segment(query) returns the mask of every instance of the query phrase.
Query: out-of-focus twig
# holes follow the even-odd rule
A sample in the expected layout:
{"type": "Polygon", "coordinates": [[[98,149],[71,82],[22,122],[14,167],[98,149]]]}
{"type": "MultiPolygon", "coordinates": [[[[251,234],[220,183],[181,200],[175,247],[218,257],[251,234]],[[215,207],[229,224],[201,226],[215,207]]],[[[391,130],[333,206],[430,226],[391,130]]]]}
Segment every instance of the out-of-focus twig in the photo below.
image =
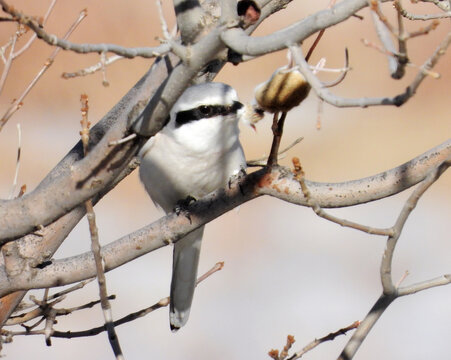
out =
{"type": "Polygon", "coordinates": [[[340,71],[340,76],[336,79],[330,82],[324,83],[323,84],[324,87],[332,87],[336,86],[342,82],[346,77],[346,76],[350,69],[349,64],[349,52],[347,48],[345,48],[345,64],[341,72],[340,71]]]}
{"type": "Polygon", "coordinates": [[[8,57],[5,60],[3,50],[1,55],[4,60],[5,64],[2,74],[0,78],[0,95],[2,91],[13,60],[13,55],[15,47],[18,37],[18,33],[20,30],[19,28],[15,33],[10,41],[10,49],[8,57]]]}
{"type": "Polygon", "coordinates": [[[112,55],[114,56],[107,57],[103,62],[101,61],[96,64],[86,68],[79,70],[75,72],[65,72],[61,75],[64,79],[68,79],[76,77],[86,76],[94,73],[98,71],[102,70],[102,68],[111,64],[119,60],[124,59],[124,57],[119,55],[112,55]]]}
{"type": "MultiPolygon", "coordinates": [[[[151,306],[127,315],[120,319],[114,321],[114,326],[118,326],[130,322],[146,315],[154,311],[169,305],[169,296],[161,299],[156,303],[151,306]]],[[[106,326],[104,325],[98,327],[80,331],[66,331],[68,332],[58,331],[53,329],[51,335],[52,337],[65,338],[69,339],[79,337],[94,336],[103,332],[106,331],[106,326]]],[[[43,335],[45,330],[10,331],[2,330],[4,336],[10,337],[24,335],[43,335]]],[[[223,268],[225,262],[218,262],[208,271],[197,279],[196,286],[215,273],[223,268]]],[[[93,302],[71,309],[57,309],[57,314],[67,315],[62,312],[68,312],[90,307],[99,302],[93,302]]],[[[109,297],[113,299],[113,296],[109,297]]]]}
{"type": "MultiPolygon", "coordinates": [[[[100,301],[105,322],[105,327],[107,331],[110,344],[117,360],[122,360],[124,358],[117,334],[116,335],[111,307],[108,297],[105,273],[104,274],[103,260],[101,256],[101,248],[99,240],[98,231],[92,200],[90,199],[85,202],[86,214],[88,220],[91,239],[91,249],[94,257],[96,268],[97,278],[99,289],[100,301]]],[[[81,110],[82,118],[80,122],[82,127],[80,134],[83,146],[84,153],[85,157],[88,153],[89,137],[89,131],[90,123],[88,119],[88,112],[89,108],[87,95],[83,94],[81,97],[81,110]]]]}
{"type": "MultiPolygon", "coordinates": [[[[27,50],[35,40],[37,37],[36,33],[33,33],[30,38],[25,45],[16,52],[13,55],[13,59],[17,58],[27,50]]],[[[46,22],[55,5],[57,1],[58,0],[52,0],[51,4],[50,4],[44,17],[42,21],[43,26],[46,22]]]]}
{"type": "Polygon", "coordinates": [[[50,45],[67,50],[70,50],[79,53],[94,53],[111,52],[129,58],[139,57],[152,58],[166,54],[171,50],[171,46],[168,44],[163,44],[157,47],[148,47],[128,48],[113,44],[77,44],[66,40],[66,38],[58,38],[56,35],[47,33],[37,21],[33,17],[27,16],[8,4],[7,4],[5,0],[0,0],[0,4],[5,12],[9,13],[16,21],[27,26],[36,33],[38,37],[50,45]]]}
{"type": "MultiPolygon", "coordinates": [[[[41,69],[35,77],[26,88],[22,94],[17,98],[11,106],[6,112],[0,120],[0,131],[13,114],[22,106],[24,99],[34,86],[37,82],[53,63],[55,58],[61,49],[57,47],[53,51],[41,69]]],[[[86,16],[87,14],[86,10],[83,10],[77,19],[72,25],[69,29],[64,36],[64,39],[68,38],[86,16]]]]}
{"type": "MultiPolygon", "coordinates": [[[[264,156],[262,157],[257,159],[249,160],[247,162],[247,166],[250,167],[255,167],[259,166],[262,167],[266,165],[268,158],[268,156],[264,156]]],[[[299,143],[304,139],[304,137],[300,137],[296,139],[292,142],[292,143],[282,150],[278,152],[278,158],[281,159],[286,152],[295,146],[299,143]]]]}
{"type": "Polygon", "coordinates": [[[373,98],[369,97],[353,98],[345,98],[334,95],[328,89],[324,88],[321,82],[311,71],[309,66],[303,57],[301,48],[297,46],[291,46],[292,52],[300,71],[306,79],[318,96],[328,103],[338,107],[362,107],[388,105],[400,106],[407,102],[416,92],[418,88],[431,69],[436,65],[439,60],[445,53],[451,42],[451,31],[444,38],[441,43],[430,57],[424,62],[416,76],[410,85],[406,88],[405,92],[393,97],[386,97],[373,98]]]}
{"type": "MultiPolygon", "coordinates": [[[[82,288],[87,284],[94,280],[94,278],[88,280],[82,281],[62,291],[57,292],[47,297],[47,301],[50,301],[59,298],[82,288]]],[[[10,320],[23,317],[23,314],[17,314],[17,313],[28,309],[36,306],[36,303],[27,303],[23,301],[16,308],[14,312],[16,315],[10,317],[10,320]]],[[[5,325],[11,325],[8,320],[5,325]]]]}
{"type": "Polygon", "coordinates": [[[18,177],[20,167],[21,153],[21,137],[22,139],[21,132],[21,128],[20,123],[17,124],[18,140],[17,154],[16,161],[15,172],[12,186],[9,198],[12,199],[16,190],[18,177]]]}

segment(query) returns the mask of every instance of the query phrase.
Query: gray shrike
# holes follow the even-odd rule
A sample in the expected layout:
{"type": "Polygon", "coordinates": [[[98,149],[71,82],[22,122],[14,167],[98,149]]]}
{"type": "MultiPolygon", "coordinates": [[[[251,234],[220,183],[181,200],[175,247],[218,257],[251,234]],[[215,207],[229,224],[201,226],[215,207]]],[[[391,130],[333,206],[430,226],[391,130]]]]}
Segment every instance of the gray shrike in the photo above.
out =
{"type": "MultiPolygon", "coordinates": [[[[190,87],[183,93],[170,111],[170,119],[166,126],[146,143],[141,151],[140,178],[153,201],[167,213],[171,212],[180,200],[184,200],[189,196],[199,198],[219,188],[226,186],[231,176],[236,175],[247,166],[239,138],[238,120],[244,115],[245,108],[238,100],[235,90],[226,84],[218,83],[206,83],[190,87]]],[[[192,302],[196,282],[199,257],[204,226],[203,225],[175,243],[173,254],[173,268],[170,297],[170,325],[173,332],[187,323],[192,302]]]]}

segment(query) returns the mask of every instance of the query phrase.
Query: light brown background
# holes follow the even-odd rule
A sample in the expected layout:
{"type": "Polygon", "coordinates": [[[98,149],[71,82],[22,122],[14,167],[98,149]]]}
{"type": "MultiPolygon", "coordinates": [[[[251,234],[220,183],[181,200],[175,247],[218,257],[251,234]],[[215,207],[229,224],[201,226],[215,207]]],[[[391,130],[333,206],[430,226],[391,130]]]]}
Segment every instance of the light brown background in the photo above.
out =
{"type": "MultiPolygon", "coordinates": [[[[200,267],[202,273],[218,261],[225,261],[225,268],[197,289],[189,324],[177,334],[170,333],[166,309],[117,329],[126,358],[207,359],[267,358],[266,352],[273,347],[281,348],[287,334],[293,334],[297,340],[295,348],[364,317],[379,294],[378,268],[385,240],[339,227],[317,218],[312,211],[268,198],[260,198],[225,215],[207,227],[200,267]]],[[[436,69],[442,76],[440,80],[426,79],[415,97],[401,108],[337,109],[325,104],[321,117],[322,130],[315,129],[318,101],[314,94],[288,116],[283,146],[303,135],[304,139],[281,163],[288,165],[292,156],[299,156],[309,179],[321,181],[342,181],[371,175],[398,165],[448,139],[450,135],[449,107],[450,57],[447,53],[436,69]]],[[[107,69],[109,88],[102,87],[100,74],[64,81],[59,75],[64,71],[74,71],[98,62],[98,55],[79,55],[62,51],[54,64],[28,96],[23,107],[0,133],[0,192],[3,199],[9,195],[14,172],[17,142],[16,123],[22,126],[22,160],[18,185],[26,183],[29,192],[78,140],[80,93],[88,93],[90,108],[89,118],[95,124],[149,68],[150,60],[122,60],[107,69]]],[[[360,359],[446,358],[451,349],[449,344],[451,288],[444,287],[398,300],[385,314],[359,352],[360,359]]],[[[56,6],[45,28],[50,32],[62,35],[83,7],[87,7],[89,15],[70,39],[75,42],[108,42],[128,46],[154,46],[161,33],[155,5],[147,1],[62,1],[56,6]]],[[[450,175],[446,174],[424,197],[408,222],[396,253],[394,271],[397,278],[409,269],[408,283],[448,273],[451,258],[449,228],[450,175]]],[[[409,66],[406,78],[400,82],[389,79],[384,56],[360,43],[363,38],[377,42],[368,11],[362,11],[365,21],[353,18],[328,30],[310,62],[314,63],[325,56],[329,67],[343,66],[344,47],[348,47],[353,70],[334,92],[348,97],[394,95],[403,91],[418,69],[409,66]]],[[[113,313],[117,318],[151,304],[168,294],[171,268],[171,251],[170,247],[143,257],[109,274],[108,289],[119,297],[113,303],[113,313]]],[[[102,243],[107,243],[160,217],[134,173],[96,207],[102,243]]],[[[53,346],[47,349],[41,337],[16,338],[3,352],[11,359],[47,359],[112,358],[106,334],[87,339],[53,340],[53,346]]],[[[235,67],[227,65],[217,79],[235,86],[243,101],[251,101],[254,87],[287,61],[284,51],[235,67]]],[[[0,113],[22,91],[53,50],[38,40],[30,50],[14,63],[0,101],[0,113]]],[[[376,226],[390,226],[408,196],[407,192],[378,203],[332,212],[349,219],[376,226]]],[[[296,1],[260,28],[256,35],[266,34],[327,6],[328,1],[296,1]]],[[[242,128],[242,141],[248,160],[268,153],[271,139],[270,121],[269,116],[259,124],[257,134],[247,128],[242,128]]],[[[420,66],[450,28],[446,21],[430,36],[410,41],[410,60],[420,66]]],[[[103,316],[98,308],[59,320],[57,330],[77,330],[101,324],[103,316]]],[[[90,246],[86,222],[82,221],[56,256],[63,257],[88,250],[90,246]]],[[[309,359],[335,358],[348,338],[342,337],[311,352],[309,359]]],[[[31,14],[42,15],[49,1],[14,1],[14,6],[31,14]]],[[[69,298],[66,307],[93,300],[97,293],[96,286],[92,285],[69,298]]],[[[1,24],[0,44],[4,44],[13,30],[12,24],[1,24]]],[[[167,22],[175,24],[169,1],[164,5],[167,22]]],[[[425,24],[408,24],[411,30],[425,24]]],[[[392,13],[390,6],[385,6],[386,14],[392,13]]]]}

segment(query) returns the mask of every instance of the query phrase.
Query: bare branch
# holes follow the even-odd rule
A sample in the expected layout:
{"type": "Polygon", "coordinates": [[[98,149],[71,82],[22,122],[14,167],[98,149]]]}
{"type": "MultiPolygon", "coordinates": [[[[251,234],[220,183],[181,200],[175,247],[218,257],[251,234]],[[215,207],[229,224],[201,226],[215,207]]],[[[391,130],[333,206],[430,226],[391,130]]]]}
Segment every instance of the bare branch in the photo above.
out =
{"type": "Polygon", "coordinates": [[[451,18],[451,12],[449,12],[438,14],[427,14],[423,15],[417,14],[413,14],[408,12],[404,9],[400,9],[401,11],[402,16],[410,20],[413,20],[418,21],[416,20],[427,21],[437,19],[451,18]]]}
{"type": "Polygon", "coordinates": [[[429,2],[434,4],[442,10],[445,11],[450,11],[451,9],[451,5],[449,1],[437,0],[419,0],[422,2],[429,2]]]}
{"type": "Polygon", "coordinates": [[[352,324],[337,331],[329,334],[319,339],[316,339],[307,345],[301,350],[297,352],[288,358],[288,360],[293,360],[301,358],[304,354],[313,349],[319,345],[327,341],[333,341],[337,336],[344,335],[349,331],[357,328],[361,325],[359,321],[356,321],[352,323],[352,324]]]}
{"type": "MultiPolygon", "coordinates": [[[[96,150],[90,153],[85,159],[81,160],[80,148],[76,147],[41,184],[36,190],[15,201],[8,202],[0,201],[0,237],[4,242],[32,231],[38,226],[45,226],[85,201],[107,186],[128,163],[142,142],[138,141],[130,142],[111,148],[108,144],[129,135],[128,130],[133,123],[135,132],[148,137],[159,131],[164,124],[171,106],[199,72],[225,48],[219,37],[223,29],[220,25],[190,48],[193,55],[188,64],[180,63],[175,67],[176,60],[172,55],[157,61],[152,69],[160,75],[150,77],[149,73],[105,116],[100,126],[93,129],[95,134],[93,144],[97,143],[96,150]],[[25,205],[26,202],[43,205],[30,208],[25,205]]],[[[204,74],[220,70],[221,63],[217,67],[204,74]]],[[[251,32],[253,27],[246,31],[251,32]]]]}
{"type": "Polygon", "coordinates": [[[300,47],[296,46],[291,47],[296,62],[299,66],[299,69],[319,97],[330,104],[339,107],[363,107],[385,105],[391,105],[400,106],[410,99],[415,93],[419,86],[432,68],[436,65],[440,57],[444,55],[446,50],[451,42],[451,32],[449,32],[441,43],[428,60],[423,65],[412,83],[407,87],[405,92],[394,97],[390,98],[386,97],[376,98],[365,98],[365,97],[353,99],[344,98],[333,95],[330,91],[323,87],[322,83],[319,80],[311,71],[308,65],[304,59],[300,47]]]}
{"type": "MultiPolygon", "coordinates": [[[[4,87],[4,85],[6,81],[7,76],[13,60],[13,55],[15,47],[18,37],[18,29],[13,36],[11,40],[10,49],[9,54],[5,62],[5,66],[4,66],[2,74],[0,78],[0,93],[1,93],[4,87]]],[[[4,56],[3,54],[2,52],[2,56],[4,56]]]]}
{"type": "MultiPolygon", "coordinates": [[[[30,83],[21,95],[16,99],[12,105],[6,112],[0,120],[0,131],[13,114],[22,106],[24,98],[25,98],[37,82],[53,63],[55,58],[58,54],[61,49],[56,47],[49,57],[46,61],[41,69],[35,77],[30,83]]],[[[64,36],[64,39],[68,38],[78,26],[81,22],[86,16],[86,12],[82,11],[77,19],[71,26],[64,36]]]]}
{"type": "Polygon", "coordinates": [[[393,228],[394,234],[389,236],[382,260],[380,274],[381,272],[381,281],[383,288],[384,295],[397,295],[397,289],[394,284],[392,277],[392,262],[395,248],[398,240],[402,232],[402,230],[408,217],[415,208],[419,200],[424,193],[436,181],[451,164],[451,156],[450,156],[438,166],[432,169],[428,175],[418,186],[410,196],[404,205],[393,228]]]}
{"type": "Polygon", "coordinates": [[[203,27],[202,20],[204,16],[204,12],[198,0],[173,0],[174,8],[176,16],[177,25],[181,33],[182,43],[187,44],[191,44],[195,41],[203,27]]]}
{"type": "Polygon", "coordinates": [[[447,284],[451,283],[451,274],[446,274],[441,276],[428,280],[414,284],[398,288],[398,296],[402,296],[409,295],[425,290],[439,286],[447,285],[447,284]]]}
{"type": "Polygon", "coordinates": [[[371,234],[378,235],[388,236],[394,233],[392,229],[380,229],[367,226],[344,219],[339,218],[328,213],[321,208],[311,196],[311,194],[305,182],[304,177],[305,175],[302,169],[301,164],[298,158],[294,157],[292,160],[294,166],[294,170],[295,178],[299,181],[303,194],[307,200],[308,204],[317,215],[325,219],[340,225],[344,227],[348,227],[371,234]]]}
{"type": "Polygon", "coordinates": [[[106,58],[104,62],[100,62],[87,68],[79,70],[71,73],[65,72],[61,75],[65,79],[74,78],[72,77],[86,76],[92,74],[117,61],[125,58],[123,56],[115,55],[114,55],[113,56],[106,58]]]}
{"type": "MultiPolygon", "coordinates": [[[[103,260],[100,252],[101,248],[100,245],[97,225],[92,200],[90,199],[85,202],[86,211],[91,239],[91,250],[94,257],[97,281],[98,282],[100,299],[102,309],[109,340],[111,347],[115,355],[116,359],[120,360],[124,359],[117,334],[116,333],[113,322],[113,317],[110,303],[108,299],[108,294],[106,284],[106,279],[103,267],[103,260]]],[[[88,152],[89,134],[89,129],[90,123],[88,120],[88,99],[87,95],[83,94],[81,96],[81,112],[82,118],[81,122],[82,128],[80,132],[81,138],[83,145],[84,155],[86,156],[88,152]]]]}
{"type": "MultiPolygon", "coordinates": [[[[447,159],[431,170],[423,182],[421,182],[406,202],[393,228],[394,234],[388,237],[386,248],[381,263],[380,274],[383,291],[380,297],[362,322],[358,329],[353,335],[343,350],[339,358],[341,360],[348,360],[352,359],[374,325],[393,301],[400,296],[398,288],[394,285],[391,272],[392,268],[392,261],[395,248],[403,227],[408,217],[415,207],[419,199],[424,193],[443,173],[451,164],[451,156],[447,159]]],[[[403,288],[403,295],[407,295],[436,286],[444,285],[450,283],[451,276],[446,275],[445,276],[403,288]]]]}
{"type": "Polygon", "coordinates": [[[384,15],[383,15],[377,2],[376,1],[372,8],[371,15],[377,35],[385,51],[382,52],[387,56],[389,72],[392,77],[396,79],[402,78],[405,72],[405,63],[408,61],[402,61],[403,65],[401,63],[400,58],[407,60],[407,55],[405,52],[399,53],[394,44],[392,39],[392,35],[398,36],[395,31],[384,15]]]}
{"type": "Polygon", "coordinates": [[[37,37],[41,39],[50,45],[66,50],[73,51],[77,53],[105,53],[110,52],[128,58],[140,57],[147,58],[152,58],[166,54],[170,51],[170,46],[167,44],[163,44],[157,47],[144,47],[128,48],[113,44],[107,44],[103,43],[99,44],[77,44],[57,37],[56,35],[47,33],[36,20],[23,14],[11,6],[7,4],[4,0],[0,0],[0,4],[5,12],[6,12],[15,18],[18,22],[27,26],[36,33],[37,37]]]}
{"type": "Polygon", "coordinates": [[[20,198],[9,201],[0,201],[0,236],[4,241],[32,232],[39,223],[45,226],[109,186],[112,181],[117,177],[133,158],[138,148],[140,141],[129,142],[113,148],[108,145],[110,141],[116,140],[128,135],[127,126],[140,115],[146,101],[166,77],[176,59],[171,56],[164,60],[156,62],[152,68],[91,131],[91,146],[96,146],[96,151],[92,151],[86,158],[82,157],[81,141],[71,151],[48,175],[34,191],[20,198]],[[34,203],[33,209],[23,205],[29,201],[34,203]]]}
{"type": "MultiPolygon", "coordinates": [[[[123,317],[113,322],[115,327],[135,320],[148,314],[158,309],[165,307],[169,305],[169,296],[161,299],[156,303],[148,307],[123,317]]],[[[106,325],[80,331],[71,331],[65,332],[52,329],[51,334],[52,337],[67,338],[69,339],[79,337],[94,336],[103,332],[106,331],[106,325]]],[[[198,278],[196,282],[196,286],[218,271],[219,271],[223,268],[224,264],[223,262],[218,262],[209,270],[198,278]]],[[[91,307],[98,303],[97,301],[70,309],[56,309],[56,315],[66,315],[76,310],[79,310],[91,307]]],[[[23,332],[11,331],[2,330],[9,336],[26,335],[40,335],[45,334],[44,330],[38,330],[32,331],[28,330],[23,332]]]]}
{"type": "Polygon", "coordinates": [[[280,113],[276,112],[273,117],[273,122],[272,126],[273,138],[270,154],[268,157],[267,166],[270,167],[278,165],[278,156],[279,148],[283,131],[284,122],[288,112],[284,112],[283,111],[279,119],[279,114],[280,113]]]}
{"type": "Polygon", "coordinates": [[[269,35],[260,37],[249,37],[243,30],[236,28],[226,30],[220,35],[225,44],[234,51],[242,55],[258,56],[281,50],[293,44],[299,43],[311,35],[319,31],[344,21],[363,8],[368,6],[368,0],[343,0],[330,9],[325,9],[287,27],[285,29],[274,32],[269,35]]]}
{"type": "MultiPolygon", "coordinates": [[[[246,161],[247,167],[262,167],[266,166],[268,160],[268,156],[264,156],[262,157],[257,159],[251,160],[246,161]]],[[[289,150],[295,146],[299,143],[305,138],[301,137],[300,137],[296,139],[284,149],[278,152],[278,155],[277,153],[279,159],[283,158],[284,157],[280,155],[283,155],[289,150]]]]}
{"type": "Polygon", "coordinates": [[[19,122],[17,125],[18,139],[18,143],[17,154],[15,172],[12,186],[9,198],[13,198],[16,190],[18,177],[19,172],[20,168],[21,150],[21,127],[19,122]]]}
{"type": "MultiPolygon", "coordinates": [[[[273,167],[270,172],[266,168],[250,174],[244,178],[231,183],[229,188],[219,190],[191,204],[188,208],[189,218],[172,213],[151,224],[121,238],[103,247],[101,253],[105,263],[105,271],[111,270],[147,253],[177,241],[188,233],[247,201],[263,195],[269,195],[299,205],[308,206],[308,202],[303,193],[300,185],[291,170],[281,167],[273,167]]],[[[340,207],[354,205],[376,200],[395,194],[423,180],[432,168],[451,155],[451,140],[409,162],[391,170],[371,177],[343,183],[321,183],[305,181],[314,200],[322,207],[340,207]]],[[[88,252],[74,257],[55,261],[41,269],[22,270],[20,274],[13,277],[7,275],[5,268],[0,267],[0,297],[14,291],[33,288],[44,288],[67,284],[93,277],[96,273],[92,253],[88,252]],[[28,275],[28,271],[33,271],[33,277],[28,275]]]]}
{"type": "MultiPolygon", "coordinates": [[[[17,58],[21,55],[29,48],[36,38],[36,33],[34,33],[23,47],[13,54],[13,58],[17,58]]],[[[57,0],[52,0],[52,1],[48,8],[46,13],[43,19],[42,24],[43,26],[46,22],[55,5],[57,0]]]]}
{"type": "Polygon", "coordinates": [[[354,356],[361,344],[365,339],[368,334],[371,330],[374,325],[395,298],[393,296],[381,295],[364,319],[359,325],[357,329],[352,336],[339,356],[337,360],[351,360],[354,356]]]}

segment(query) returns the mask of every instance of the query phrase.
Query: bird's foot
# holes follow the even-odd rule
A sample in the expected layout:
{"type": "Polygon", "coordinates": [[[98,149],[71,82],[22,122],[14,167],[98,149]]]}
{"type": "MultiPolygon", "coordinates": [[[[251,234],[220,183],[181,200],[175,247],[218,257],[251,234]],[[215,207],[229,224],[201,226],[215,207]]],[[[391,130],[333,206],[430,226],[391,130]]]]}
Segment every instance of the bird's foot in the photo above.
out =
{"type": "Polygon", "coordinates": [[[241,185],[241,182],[243,178],[247,175],[246,170],[244,167],[240,167],[240,169],[237,173],[232,175],[229,179],[228,184],[228,188],[231,189],[233,183],[237,182],[240,189],[240,191],[244,196],[244,191],[241,185]]]}
{"type": "Polygon", "coordinates": [[[189,219],[189,220],[191,224],[191,219],[189,213],[187,209],[189,205],[193,202],[197,201],[197,199],[190,195],[189,195],[184,199],[182,199],[178,201],[174,208],[174,212],[175,212],[177,216],[180,216],[183,212],[185,217],[189,219]]]}

